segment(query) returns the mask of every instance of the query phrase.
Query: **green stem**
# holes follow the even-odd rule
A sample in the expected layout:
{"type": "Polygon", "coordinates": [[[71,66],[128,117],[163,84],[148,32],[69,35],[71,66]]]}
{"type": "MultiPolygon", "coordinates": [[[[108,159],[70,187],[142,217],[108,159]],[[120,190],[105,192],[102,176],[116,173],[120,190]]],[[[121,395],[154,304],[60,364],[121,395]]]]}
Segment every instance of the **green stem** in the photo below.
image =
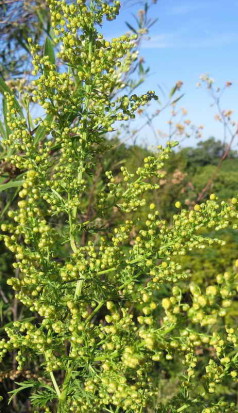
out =
{"type": "MultiPolygon", "coordinates": [[[[70,244],[73,252],[76,253],[78,249],[77,248],[75,240],[73,233],[73,226],[77,217],[77,207],[75,207],[72,212],[69,213],[69,232],[70,244]]],[[[72,372],[72,368],[69,368],[67,372],[64,380],[62,393],[60,398],[59,413],[61,412],[61,408],[63,405],[67,397],[67,390],[68,384],[70,380],[72,372]]],[[[75,290],[74,299],[77,299],[81,294],[84,280],[82,279],[77,281],[75,290]]],[[[91,91],[91,85],[85,85],[85,90],[86,94],[85,99],[85,111],[88,112],[89,100],[89,95],[91,91]]],[[[87,127],[87,119],[84,125],[84,130],[82,134],[83,139],[86,143],[88,134],[87,127]]],[[[90,35],[89,52],[89,61],[91,60],[93,41],[90,35]]],[[[78,176],[78,183],[82,178],[83,160],[80,166],[78,176]]],[[[68,201],[70,198],[68,195],[68,201]]]]}
{"type": "MultiPolygon", "coordinates": [[[[82,289],[83,285],[84,279],[81,279],[77,281],[76,286],[74,298],[77,299],[81,294],[82,289]]],[[[116,270],[116,267],[112,267],[112,268],[105,270],[103,270],[97,273],[97,275],[100,275],[108,273],[113,271],[116,270]]]]}
{"type": "Polygon", "coordinates": [[[61,395],[61,393],[55,378],[53,372],[50,372],[50,376],[56,392],[59,399],[60,399],[61,395]]]}
{"type": "MultiPolygon", "coordinates": [[[[142,179],[141,175],[140,177],[136,179],[133,183],[134,186],[136,184],[139,183],[142,179]]],[[[125,195],[129,192],[130,188],[130,185],[124,193],[123,191],[123,197],[125,197],[125,195]]]]}
{"type": "Polygon", "coordinates": [[[103,306],[104,302],[100,302],[90,315],[88,317],[86,320],[87,322],[91,320],[94,316],[101,308],[103,306]]]}
{"type": "Polygon", "coordinates": [[[71,377],[72,372],[72,368],[69,368],[65,377],[61,394],[59,402],[59,413],[64,413],[64,411],[62,411],[62,408],[67,397],[67,387],[71,377]]]}
{"type": "Polygon", "coordinates": [[[83,281],[85,280],[81,279],[77,281],[76,286],[74,298],[75,299],[81,295],[82,288],[83,286],[83,281]]]}
{"type": "Polygon", "coordinates": [[[99,272],[97,272],[97,275],[100,275],[108,273],[113,271],[116,270],[117,267],[113,267],[106,270],[103,270],[99,272]]]}
{"type": "MultiPolygon", "coordinates": [[[[85,90],[86,94],[85,101],[85,109],[86,113],[88,111],[89,101],[89,95],[91,91],[91,86],[93,85],[85,85],[85,90]]],[[[79,280],[78,282],[77,280],[74,298],[77,299],[81,294],[82,289],[83,285],[83,280],[79,280]]],[[[92,51],[93,46],[92,35],[90,35],[89,48],[88,53],[89,59],[89,61],[91,61],[92,51]]],[[[85,142],[87,139],[88,132],[87,129],[87,122],[85,122],[83,134],[82,135],[85,142]]],[[[75,252],[75,243],[73,237],[71,237],[71,246],[74,252],[75,252]]],[[[82,168],[81,171],[80,180],[82,177],[82,168]]]]}
{"type": "MultiPolygon", "coordinates": [[[[69,220],[69,234],[70,244],[73,252],[75,253],[77,252],[77,248],[73,233],[73,226],[75,219],[77,216],[77,207],[75,207],[72,212],[73,213],[71,213],[70,209],[68,214],[69,220]]],[[[68,203],[70,200],[70,196],[68,193],[68,203]]]]}

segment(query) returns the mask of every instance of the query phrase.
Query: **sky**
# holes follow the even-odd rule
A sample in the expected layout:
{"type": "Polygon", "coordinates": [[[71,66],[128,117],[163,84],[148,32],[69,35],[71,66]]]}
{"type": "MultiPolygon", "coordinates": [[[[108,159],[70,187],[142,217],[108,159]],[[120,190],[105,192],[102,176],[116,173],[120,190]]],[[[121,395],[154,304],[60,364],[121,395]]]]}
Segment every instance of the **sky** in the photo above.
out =
{"type": "MultiPolygon", "coordinates": [[[[213,118],[217,111],[210,105],[214,102],[207,89],[197,87],[200,75],[208,74],[214,79],[216,87],[223,87],[227,81],[232,82],[232,86],[227,88],[221,100],[221,107],[226,110],[232,109],[234,111],[233,118],[238,121],[238,0],[158,0],[156,4],[152,5],[149,14],[153,18],[159,19],[152,27],[150,33],[150,39],[144,40],[140,52],[150,69],[150,74],[140,91],[155,90],[162,103],[166,101],[166,97],[174,84],[178,81],[183,81],[182,92],[185,96],[179,101],[179,106],[188,109],[187,117],[197,126],[204,125],[202,140],[214,135],[217,139],[223,139],[223,127],[213,118]]],[[[132,14],[137,12],[141,5],[137,3],[132,7],[124,6],[117,20],[105,26],[105,34],[110,37],[115,37],[128,30],[125,20],[133,24],[133,18],[132,14]]],[[[168,131],[169,111],[162,113],[154,122],[156,130],[168,131]]],[[[153,135],[147,128],[144,139],[150,144],[154,144],[153,135]]],[[[196,144],[196,138],[191,138],[183,143],[184,146],[196,144]]]]}

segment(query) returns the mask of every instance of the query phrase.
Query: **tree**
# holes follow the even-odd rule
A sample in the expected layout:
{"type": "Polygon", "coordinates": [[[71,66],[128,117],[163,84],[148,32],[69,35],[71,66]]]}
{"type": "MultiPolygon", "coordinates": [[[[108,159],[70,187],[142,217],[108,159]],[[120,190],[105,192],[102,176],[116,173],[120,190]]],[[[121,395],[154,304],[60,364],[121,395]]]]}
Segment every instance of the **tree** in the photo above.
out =
{"type": "MultiPolygon", "coordinates": [[[[221,141],[217,140],[213,137],[206,140],[198,142],[197,147],[193,148],[186,148],[180,152],[187,157],[187,164],[188,168],[196,168],[200,166],[204,166],[209,164],[212,165],[217,165],[220,159],[224,153],[226,148],[226,144],[223,144],[221,141]]],[[[231,158],[237,157],[237,153],[235,150],[231,150],[228,155],[230,159],[231,158]]]]}

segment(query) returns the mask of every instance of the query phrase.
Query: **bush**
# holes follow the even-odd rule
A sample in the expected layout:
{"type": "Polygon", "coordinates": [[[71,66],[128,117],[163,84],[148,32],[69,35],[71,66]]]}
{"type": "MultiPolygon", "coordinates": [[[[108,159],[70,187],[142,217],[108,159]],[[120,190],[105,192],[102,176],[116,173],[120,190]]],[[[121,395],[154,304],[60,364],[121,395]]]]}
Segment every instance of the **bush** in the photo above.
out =
{"type": "MultiPolygon", "coordinates": [[[[5,161],[17,168],[24,175],[18,205],[9,211],[9,222],[2,225],[2,237],[6,246],[15,256],[14,268],[19,272],[19,277],[9,278],[8,283],[14,289],[16,298],[23,304],[23,317],[5,326],[1,341],[1,357],[16,352],[17,372],[28,370],[29,380],[17,382],[18,386],[12,393],[12,397],[22,391],[35,412],[171,412],[235,412],[237,372],[237,318],[228,312],[237,295],[237,261],[232,270],[218,277],[214,284],[199,286],[189,280],[190,275],[180,263],[180,258],[189,254],[191,250],[200,250],[222,241],[206,236],[206,230],[218,231],[227,227],[237,228],[237,200],[217,202],[216,196],[188,211],[184,209],[174,215],[171,225],[161,220],[154,203],[147,203],[147,193],[159,188],[158,181],[164,178],[164,165],[174,144],[170,142],[165,149],[158,148],[158,153],[145,158],[142,165],[132,174],[123,166],[117,174],[107,169],[98,186],[92,190],[98,157],[106,157],[111,143],[104,137],[122,121],[134,118],[136,110],[155,97],[153,91],[141,96],[124,94],[123,74],[127,73],[136,55],[136,35],[125,35],[111,41],[105,40],[98,30],[105,17],[113,21],[119,10],[119,2],[109,5],[98,0],[87,4],[80,0],[72,4],[48,0],[55,37],[54,44],[58,50],[55,57],[52,39],[47,39],[43,48],[30,42],[33,58],[35,79],[21,92],[20,101],[2,81],[7,126],[4,132],[4,145],[8,148],[5,161]],[[44,116],[33,118],[30,113],[32,101],[44,109],[44,116]],[[142,208],[146,209],[146,218],[142,222],[136,212],[142,208]],[[121,214],[121,223],[115,223],[114,215],[121,214]],[[170,395],[163,389],[166,385],[171,389],[170,395]]],[[[176,207],[180,210],[181,205],[177,200],[176,207]]]]}

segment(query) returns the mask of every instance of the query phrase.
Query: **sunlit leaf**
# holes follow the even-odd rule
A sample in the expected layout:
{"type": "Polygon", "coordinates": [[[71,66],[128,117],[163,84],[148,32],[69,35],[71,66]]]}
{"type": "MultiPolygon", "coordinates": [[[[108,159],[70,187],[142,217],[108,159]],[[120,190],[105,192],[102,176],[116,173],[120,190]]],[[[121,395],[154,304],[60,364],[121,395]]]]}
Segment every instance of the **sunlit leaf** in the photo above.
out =
{"type": "Polygon", "coordinates": [[[19,181],[11,181],[7,183],[3,184],[0,184],[0,192],[1,192],[14,187],[20,187],[23,183],[25,181],[21,180],[19,181]]]}
{"type": "MultiPolygon", "coordinates": [[[[11,89],[9,87],[5,82],[1,76],[0,77],[0,92],[3,96],[5,93],[13,95],[13,93],[11,89]]],[[[19,103],[15,97],[14,98],[14,107],[23,118],[23,112],[21,107],[19,103]]]]}
{"type": "Polygon", "coordinates": [[[49,57],[50,62],[53,64],[55,64],[55,56],[53,44],[49,37],[47,37],[45,41],[44,50],[44,55],[49,57]]]}

